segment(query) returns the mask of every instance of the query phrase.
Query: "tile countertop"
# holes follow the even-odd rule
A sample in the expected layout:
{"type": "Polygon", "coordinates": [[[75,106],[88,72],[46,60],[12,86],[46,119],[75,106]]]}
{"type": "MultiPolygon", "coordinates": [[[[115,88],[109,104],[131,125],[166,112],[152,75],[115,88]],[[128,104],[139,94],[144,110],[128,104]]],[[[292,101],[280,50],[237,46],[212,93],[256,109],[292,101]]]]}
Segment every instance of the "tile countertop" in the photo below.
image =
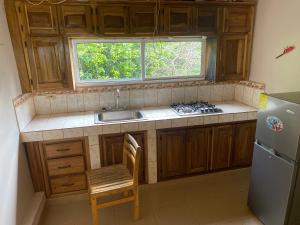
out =
{"type": "Polygon", "coordinates": [[[59,139],[80,137],[94,135],[125,132],[130,131],[151,130],[176,127],[180,127],[229,122],[238,121],[251,120],[256,119],[258,109],[238,102],[231,101],[229,102],[224,102],[214,103],[217,107],[222,109],[223,113],[211,114],[205,114],[181,116],[177,115],[173,110],[167,107],[144,108],[140,110],[144,116],[143,119],[127,121],[123,121],[95,124],[93,111],[85,112],[42,115],[36,116],[21,132],[21,138],[23,142],[28,142],[59,139]]]}

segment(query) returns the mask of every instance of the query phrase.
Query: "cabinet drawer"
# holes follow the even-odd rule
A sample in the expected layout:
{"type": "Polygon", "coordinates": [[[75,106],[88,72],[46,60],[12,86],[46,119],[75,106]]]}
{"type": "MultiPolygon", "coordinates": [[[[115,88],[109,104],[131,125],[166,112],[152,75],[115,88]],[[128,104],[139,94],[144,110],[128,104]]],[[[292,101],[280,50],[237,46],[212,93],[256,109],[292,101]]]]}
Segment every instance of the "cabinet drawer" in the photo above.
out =
{"type": "Polygon", "coordinates": [[[83,145],[82,141],[74,141],[70,142],[65,142],[54,144],[49,144],[45,145],[45,149],[46,157],[49,159],[54,158],[58,158],[68,156],[77,155],[81,155],[83,152],[83,145]]]}
{"type": "Polygon", "coordinates": [[[54,159],[48,160],[48,170],[49,176],[53,176],[70,174],[79,173],[83,173],[85,170],[84,164],[84,160],[83,156],[78,156],[76,157],[71,157],[58,159],[54,159]]]}
{"type": "Polygon", "coordinates": [[[50,179],[50,184],[52,193],[55,194],[63,193],[68,192],[77,191],[86,189],[86,178],[84,174],[79,174],[81,175],[74,175],[66,176],[58,178],[50,179]]]}

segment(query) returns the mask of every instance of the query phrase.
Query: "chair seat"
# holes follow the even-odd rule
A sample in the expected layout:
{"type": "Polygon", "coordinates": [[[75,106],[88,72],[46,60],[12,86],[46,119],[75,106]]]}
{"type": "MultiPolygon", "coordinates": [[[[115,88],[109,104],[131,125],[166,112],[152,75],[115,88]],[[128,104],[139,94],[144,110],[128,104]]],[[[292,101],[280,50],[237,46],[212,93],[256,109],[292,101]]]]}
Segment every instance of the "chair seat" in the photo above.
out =
{"type": "Polygon", "coordinates": [[[133,178],[126,167],[122,164],[117,164],[119,165],[107,166],[109,167],[104,167],[87,172],[87,176],[89,187],[90,194],[99,194],[112,191],[115,190],[125,189],[133,186],[133,178]]]}

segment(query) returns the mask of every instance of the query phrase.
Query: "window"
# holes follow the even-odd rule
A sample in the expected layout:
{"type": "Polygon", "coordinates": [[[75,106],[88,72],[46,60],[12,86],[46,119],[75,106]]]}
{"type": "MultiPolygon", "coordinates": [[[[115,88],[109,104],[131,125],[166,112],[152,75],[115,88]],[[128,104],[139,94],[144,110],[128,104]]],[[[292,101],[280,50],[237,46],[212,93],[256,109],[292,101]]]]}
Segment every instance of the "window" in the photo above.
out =
{"type": "Polygon", "coordinates": [[[174,38],[170,39],[116,39],[112,40],[108,39],[94,40],[73,40],[74,60],[74,69],[78,83],[105,82],[139,81],[144,80],[180,78],[204,78],[203,62],[205,58],[205,39],[201,38],[174,38]]]}

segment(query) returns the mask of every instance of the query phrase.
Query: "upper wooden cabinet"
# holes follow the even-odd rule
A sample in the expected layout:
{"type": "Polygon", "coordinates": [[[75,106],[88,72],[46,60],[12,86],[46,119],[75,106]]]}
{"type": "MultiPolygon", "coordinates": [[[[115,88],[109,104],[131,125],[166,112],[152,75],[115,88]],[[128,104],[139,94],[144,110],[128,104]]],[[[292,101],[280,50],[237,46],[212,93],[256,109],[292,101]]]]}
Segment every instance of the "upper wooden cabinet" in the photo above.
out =
{"type": "Polygon", "coordinates": [[[172,35],[184,35],[191,34],[192,32],[192,8],[190,7],[165,7],[163,13],[164,11],[164,19],[163,32],[172,35]]]}
{"type": "Polygon", "coordinates": [[[97,9],[97,21],[98,25],[97,29],[99,33],[106,35],[124,35],[129,33],[129,24],[128,11],[128,7],[126,6],[104,5],[106,6],[98,6],[97,9]]]}
{"type": "Polygon", "coordinates": [[[156,16],[155,7],[151,5],[149,6],[131,6],[130,9],[130,33],[139,35],[152,34],[153,34],[155,30],[155,26],[158,26],[158,22],[156,16]]]}
{"type": "Polygon", "coordinates": [[[215,34],[218,32],[219,20],[220,9],[216,7],[197,7],[194,11],[194,16],[195,32],[204,35],[208,35],[215,34]]]}
{"type": "Polygon", "coordinates": [[[219,80],[244,80],[247,78],[248,60],[248,53],[249,49],[248,44],[248,35],[224,35],[221,40],[221,45],[219,48],[220,53],[219,70],[219,80]]]}
{"type": "Polygon", "coordinates": [[[254,12],[254,8],[252,7],[225,7],[224,10],[223,28],[223,32],[228,33],[245,33],[250,32],[252,28],[254,12]]]}
{"type": "Polygon", "coordinates": [[[92,14],[93,10],[91,6],[69,5],[62,5],[59,10],[59,13],[61,25],[61,32],[67,34],[85,34],[92,33],[93,31],[93,19],[92,14]]]}
{"type": "Polygon", "coordinates": [[[37,5],[24,4],[24,8],[27,25],[28,31],[31,34],[43,35],[44,34],[57,34],[59,33],[58,29],[57,14],[56,7],[51,5],[41,5],[35,6],[37,5]]]}
{"type": "Polygon", "coordinates": [[[39,90],[60,89],[66,87],[66,80],[64,50],[62,39],[59,37],[32,37],[28,47],[30,66],[32,74],[33,84],[35,90],[39,90]]]}

